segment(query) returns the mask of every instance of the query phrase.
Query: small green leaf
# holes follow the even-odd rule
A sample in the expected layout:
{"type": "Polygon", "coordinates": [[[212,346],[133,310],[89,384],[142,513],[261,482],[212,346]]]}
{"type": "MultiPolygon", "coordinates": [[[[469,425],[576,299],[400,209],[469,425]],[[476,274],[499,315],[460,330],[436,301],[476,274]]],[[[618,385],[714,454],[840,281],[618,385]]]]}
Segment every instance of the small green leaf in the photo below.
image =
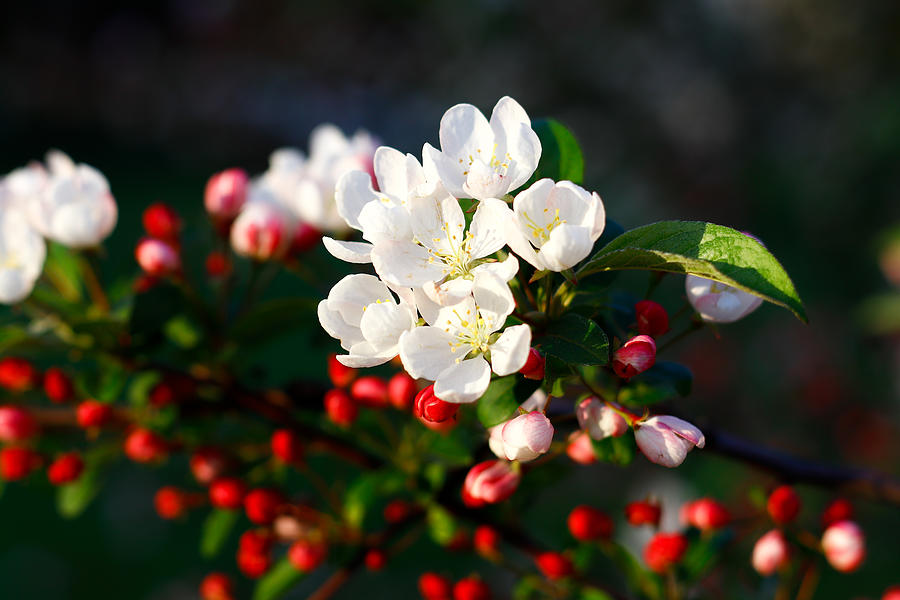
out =
{"type": "Polygon", "coordinates": [[[540,385],[539,381],[530,380],[512,375],[494,379],[485,393],[478,401],[476,411],[480,422],[486,427],[492,427],[507,420],[513,416],[518,408],[540,385]]]}
{"type": "Polygon", "coordinates": [[[352,483],[345,494],[344,507],[344,518],[347,525],[354,528],[361,527],[369,510],[375,503],[379,496],[395,494],[402,488],[405,482],[405,476],[400,472],[393,470],[384,470],[362,474],[352,483]]]}
{"type": "Polygon", "coordinates": [[[59,487],[57,491],[57,508],[60,515],[66,518],[74,518],[80,516],[98,494],[104,482],[105,469],[118,454],[119,450],[116,446],[97,446],[84,454],[83,458],[85,466],[81,475],[76,481],[59,487]]]}
{"type": "Polygon", "coordinates": [[[239,519],[240,514],[239,511],[216,509],[209,514],[203,524],[200,542],[200,551],[201,555],[207,558],[211,558],[217,555],[222,549],[239,519]]]}
{"type": "Polygon", "coordinates": [[[632,436],[628,435],[613,437],[608,437],[601,440],[592,440],[592,444],[595,456],[599,461],[606,462],[620,466],[627,466],[633,460],[635,452],[635,444],[632,436]]]}
{"type": "Polygon", "coordinates": [[[455,536],[457,529],[456,521],[452,515],[445,509],[439,505],[433,505],[428,508],[426,515],[426,522],[428,526],[429,534],[436,543],[442,546],[448,544],[455,536]]]}
{"type": "Polygon", "coordinates": [[[164,331],[167,338],[180,348],[189,349],[196,347],[202,339],[202,330],[190,319],[185,315],[177,315],[166,322],[164,326],[164,331]]]}
{"type": "Polygon", "coordinates": [[[282,597],[305,577],[306,573],[297,570],[290,562],[287,558],[282,558],[258,581],[252,596],[253,600],[276,600],[282,597]]]}
{"type": "Polygon", "coordinates": [[[48,246],[47,256],[44,268],[44,273],[64,299],[70,302],[81,302],[83,292],[81,282],[81,267],[79,263],[79,257],[75,256],[68,248],[52,241],[48,246]]]}
{"type": "Polygon", "coordinates": [[[697,275],[737,288],[789,309],[802,321],[807,322],[805,310],[790,278],[776,258],[761,244],[754,239],[734,229],[705,222],[665,221],[633,229],[619,236],[590,258],[577,272],[577,277],[582,278],[593,273],[617,270],[650,270],[697,275]]]}
{"type": "Polygon", "coordinates": [[[574,136],[564,125],[553,119],[541,119],[533,122],[532,127],[540,139],[542,148],[541,157],[536,172],[532,179],[550,178],[556,181],[567,180],[580,184],[583,180],[584,162],[581,150],[577,141],[574,136]]]}
{"type": "Polygon", "coordinates": [[[684,397],[690,394],[693,378],[692,374],[688,368],[678,363],[662,361],[657,363],[649,370],[631,379],[627,385],[621,389],[618,398],[622,403],[635,406],[643,406],[657,403],[678,396],[684,397]]]}
{"type": "Polygon", "coordinates": [[[605,332],[593,321],[575,313],[569,313],[550,325],[545,336],[540,338],[541,350],[544,354],[554,356],[569,364],[596,365],[605,365],[608,361],[608,342],[605,332]]]}
{"type": "Polygon", "coordinates": [[[612,596],[605,592],[596,588],[585,588],[581,590],[580,600],[613,600],[612,596]]]}
{"type": "Polygon", "coordinates": [[[146,406],[149,400],[149,396],[155,385],[162,379],[162,375],[156,371],[146,371],[138,374],[133,377],[128,389],[127,396],[129,403],[134,406],[146,406]]]}

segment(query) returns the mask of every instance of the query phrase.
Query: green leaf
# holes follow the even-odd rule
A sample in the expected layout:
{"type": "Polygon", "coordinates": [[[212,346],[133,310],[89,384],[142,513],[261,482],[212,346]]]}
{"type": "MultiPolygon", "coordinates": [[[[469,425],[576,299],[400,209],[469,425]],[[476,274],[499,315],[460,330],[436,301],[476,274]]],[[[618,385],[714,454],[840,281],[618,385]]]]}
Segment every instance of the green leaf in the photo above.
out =
{"type": "Polygon", "coordinates": [[[617,399],[626,404],[636,406],[643,406],[660,402],[676,396],[684,397],[690,394],[693,378],[691,371],[677,362],[658,362],[649,370],[631,379],[627,385],[621,389],[617,399]]]}
{"type": "Polygon", "coordinates": [[[344,516],[345,522],[349,527],[356,528],[361,527],[369,510],[381,495],[389,495],[397,493],[403,486],[405,482],[405,477],[402,473],[392,470],[370,472],[359,476],[348,489],[345,495],[344,506],[344,516]]]}
{"type": "Polygon", "coordinates": [[[48,246],[47,256],[44,268],[44,273],[62,297],[71,302],[80,302],[83,294],[81,279],[81,266],[79,262],[79,257],[74,255],[67,247],[51,242],[48,246]]]}
{"type": "Polygon", "coordinates": [[[128,374],[124,369],[110,362],[102,364],[95,370],[83,370],[78,372],[74,380],[75,387],[81,395],[92,398],[105,403],[111,403],[118,399],[128,382],[128,374]]]}
{"type": "Polygon", "coordinates": [[[635,444],[632,436],[628,435],[613,437],[608,437],[601,440],[592,440],[592,445],[595,456],[599,461],[605,462],[620,466],[627,466],[633,460],[635,453],[635,444]]]}
{"type": "Polygon", "coordinates": [[[25,330],[17,326],[7,326],[0,329],[0,354],[4,354],[12,349],[20,343],[28,340],[29,336],[25,330]]]}
{"type": "Polygon", "coordinates": [[[98,494],[104,482],[105,469],[118,454],[118,446],[97,446],[83,455],[85,466],[81,475],[76,481],[59,487],[57,491],[57,508],[60,515],[66,518],[74,518],[80,516],[98,494]]]}
{"type": "Polygon", "coordinates": [[[519,377],[515,374],[494,379],[485,393],[478,401],[476,411],[480,422],[486,427],[492,427],[507,420],[514,415],[519,406],[540,386],[540,381],[531,380],[519,377]]]}
{"type": "Polygon", "coordinates": [[[580,600],[613,600],[613,598],[607,593],[603,591],[596,588],[585,588],[581,591],[580,600]]]}
{"type": "Polygon", "coordinates": [[[177,315],[165,323],[164,327],[164,331],[167,338],[177,346],[186,349],[191,349],[197,346],[202,338],[202,330],[189,318],[185,315],[177,315]]]}
{"type": "Polygon", "coordinates": [[[276,600],[282,597],[305,577],[306,573],[297,570],[290,562],[287,558],[282,558],[257,583],[252,596],[253,600],[276,600]]]}
{"type": "Polygon", "coordinates": [[[553,119],[541,119],[533,122],[532,127],[540,139],[542,148],[541,157],[533,179],[551,178],[556,181],[567,180],[580,184],[583,180],[584,162],[581,150],[577,141],[571,132],[559,122],[553,119]]]}
{"type": "Polygon", "coordinates": [[[633,229],[619,236],[594,255],[578,270],[577,277],[582,278],[593,273],[617,270],[651,270],[696,275],[729,285],[791,310],[802,321],[807,322],[805,310],[790,278],[776,258],[761,244],[754,239],[731,228],[704,222],[665,221],[633,229]]]}
{"type": "Polygon", "coordinates": [[[451,542],[456,534],[457,526],[455,519],[448,511],[439,505],[433,505],[428,508],[426,515],[426,521],[431,538],[439,545],[443,546],[451,542]]]}
{"type": "Polygon", "coordinates": [[[596,365],[605,365],[608,361],[608,342],[605,332],[593,321],[575,313],[568,313],[558,320],[550,324],[545,336],[540,338],[541,350],[544,354],[556,357],[569,364],[596,365]]]}
{"type": "Polygon", "coordinates": [[[200,551],[201,555],[207,558],[211,558],[217,555],[224,546],[239,519],[240,514],[239,511],[216,509],[209,514],[203,523],[200,541],[200,551]]]}
{"type": "Polygon", "coordinates": [[[133,377],[128,389],[127,396],[129,403],[134,406],[146,406],[149,400],[149,396],[155,385],[162,379],[162,375],[156,371],[146,371],[138,374],[133,377]]]}

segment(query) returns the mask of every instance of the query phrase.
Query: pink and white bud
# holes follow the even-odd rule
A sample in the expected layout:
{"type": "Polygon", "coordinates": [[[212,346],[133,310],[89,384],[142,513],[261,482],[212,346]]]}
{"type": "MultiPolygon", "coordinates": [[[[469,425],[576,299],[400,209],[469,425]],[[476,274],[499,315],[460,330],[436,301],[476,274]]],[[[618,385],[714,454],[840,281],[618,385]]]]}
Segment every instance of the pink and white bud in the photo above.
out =
{"type": "Polygon", "coordinates": [[[827,528],[822,539],[822,546],[826,559],[832,567],[841,572],[847,573],[855,571],[863,562],[866,556],[865,538],[862,529],[854,522],[845,520],[834,524],[827,528]]]}
{"type": "Polygon", "coordinates": [[[492,460],[480,463],[471,468],[463,484],[462,497],[465,504],[473,508],[501,502],[510,497],[516,490],[520,480],[520,475],[510,462],[499,460],[492,460]]]}
{"type": "Polygon", "coordinates": [[[205,189],[204,204],[209,215],[218,221],[229,221],[237,216],[246,202],[249,177],[243,169],[232,168],[213,175],[209,180],[205,189]]]}
{"type": "Polygon", "coordinates": [[[728,285],[691,275],[687,275],[685,283],[685,287],[688,300],[694,309],[704,321],[719,323],[729,323],[734,322],[748,315],[759,307],[762,302],[761,298],[728,285]]]}
{"type": "Polygon", "coordinates": [[[613,369],[617,376],[628,379],[643,372],[655,365],[656,353],[656,345],[654,339],[648,335],[639,335],[630,339],[614,353],[612,364],[613,369]]]}
{"type": "Polygon", "coordinates": [[[509,460],[517,460],[523,462],[532,460],[545,453],[549,450],[553,437],[554,429],[548,418],[542,413],[535,411],[514,418],[503,424],[500,437],[502,441],[505,457],[509,460]]]}
{"type": "Polygon", "coordinates": [[[581,465],[589,465],[597,462],[597,456],[594,452],[594,446],[591,442],[591,437],[583,431],[576,431],[569,436],[569,444],[566,448],[566,454],[574,461],[581,465]]]}
{"type": "Polygon", "coordinates": [[[787,564],[790,559],[790,549],[786,540],[781,531],[777,529],[772,529],[761,537],[757,541],[753,549],[751,562],[754,569],[763,576],[769,576],[787,564]]]}
{"type": "Polygon", "coordinates": [[[292,217],[276,204],[264,201],[248,203],[234,222],[231,231],[231,245],[237,254],[261,261],[281,259],[291,246],[294,223],[292,217]]]}
{"type": "Polygon", "coordinates": [[[671,468],[679,466],[684,460],[688,452],[695,447],[702,448],[705,444],[705,439],[701,431],[693,425],[681,419],[667,415],[665,416],[655,416],[635,424],[635,439],[640,450],[650,461],[671,468]]]}
{"type": "Polygon", "coordinates": [[[164,276],[178,272],[181,267],[181,260],[178,252],[171,244],[159,239],[147,237],[140,240],[135,250],[135,257],[139,265],[146,274],[153,276],[164,276]]]}
{"type": "Polygon", "coordinates": [[[30,438],[37,432],[38,426],[33,416],[25,409],[21,407],[12,405],[0,406],[0,441],[7,442],[18,442],[26,440],[30,438]]]}
{"type": "Polygon", "coordinates": [[[731,515],[725,506],[719,502],[711,498],[703,498],[687,503],[682,507],[681,515],[682,521],[702,531],[708,531],[718,529],[727,525],[731,520],[731,515]]]}
{"type": "Polygon", "coordinates": [[[587,398],[576,406],[576,415],[581,429],[587,431],[591,438],[599,440],[612,436],[620,436],[628,430],[628,425],[625,419],[612,408],[595,398],[587,398]]]}

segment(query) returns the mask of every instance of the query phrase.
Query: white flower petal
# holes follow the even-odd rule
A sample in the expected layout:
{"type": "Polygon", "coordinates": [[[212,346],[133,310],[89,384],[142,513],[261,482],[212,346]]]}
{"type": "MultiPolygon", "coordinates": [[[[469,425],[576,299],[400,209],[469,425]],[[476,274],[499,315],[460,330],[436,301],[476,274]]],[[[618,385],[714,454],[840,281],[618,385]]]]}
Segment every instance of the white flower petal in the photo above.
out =
{"type": "Polygon", "coordinates": [[[440,181],[450,194],[457,197],[465,197],[466,193],[463,188],[467,178],[463,173],[463,169],[456,159],[444,154],[427,143],[423,147],[423,164],[426,176],[429,181],[440,181]]]}
{"type": "Polygon", "coordinates": [[[363,315],[364,307],[371,303],[381,302],[394,303],[395,301],[388,289],[377,277],[366,274],[352,274],[344,277],[333,287],[328,296],[328,305],[329,309],[338,311],[342,317],[349,325],[358,327],[363,315]]]}
{"type": "Polygon", "coordinates": [[[347,242],[335,240],[329,237],[323,237],[322,240],[325,247],[332,256],[344,261],[357,264],[366,264],[372,262],[371,257],[372,244],[363,242],[347,242]]]}
{"type": "Polygon", "coordinates": [[[376,244],[371,253],[372,261],[376,271],[383,280],[392,284],[407,287],[418,287],[430,281],[440,280],[444,275],[443,264],[433,260],[426,249],[412,242],[385,241],[376,244]]]}
{"type": "Polygon", "coordinates": [[[338,213],[350,227],[361,231],[362,227],[359,221],[359,215],[366,204],[378,198],[378,195],[373,188],[370,176],[362,171],[349,171],[339,179],[335,189],[335,200],[338,213]]]}
{"type": "Polygon", "coordinates": [[[465,352],[465,349],[454,351],[453,346],[455,339],[445,331],[436,327],[425,326],[415,328],[402,334],[400,338],[400,357],[406,372],[415,379],[424,378],[434,381],[446,369],[454,364],[460,353],[465,352]]]}
{"type": "Polygon", "coordinates": [[[491,365],[494,372],[498,375],[503,376],[518,372],[526,363],[531,343],[531,331],[527,323],[506,328],[503,333],[491,347],[491,365]]]}
{"type": "Polygon", "coordinates": [[[402,333],[412,328],[415,323],[412,312],[405,307],[392,303],[377,303],[366,306],[360,322],[360,328],[365,339],[373,348],[375,352],[382,352],[389,348],[396,347],[402,333]]]}
{"type": "Polygon", "coordinates": [[[495,262],[485,263],[473,269],[473,274],[477,274],[481,272],[486,272],[503,281],[508,282],[514,278],[518,272],[519,268],[519,263],[515,256],[510,254],[506,259],[501,262],[495,262]]]}
{"type": "Polygon", "coordinates": [[[408,211],[403,206],[397,206],[378,200],[367,204],[362,208],[358,219],[363,231],[363,238],[375,244],[381,241],[409,241],[413,238],[408,211]]]}
{"type": "Polygon", "coordinates": [[[359,328],[351,326],[346,322],[338,311],[330,309],[328,305],[328,300],[323,300],[318,304],[317,313],[320,324],[325,331],[332,337],[341,341],[341,344],[344,349],[349,351],[353,345],[365,341],[359,328]]]}
{"type": "Polygon", "coordinates": [[[486,153],[485,161],[493,150],[494,133],[488,121],[476,107],[470,104],[459,104],[447,110],[441,119],[439,135],[442,153],[457,159],[478,158],[480,154],[486,153]]]}
{"type": "Polygon", "coordinates": [[[551,232],[548,241],[541,247],[540,256],[543,263],[551,270],[558,272],[571,268],[589,255],[593,247],[593,242],[590,229],[586,227],[574,226],[563,223],[555,227],[551,232]]]}
{"type": "Polygon", "coordinates": [[[465,238],[465,217],[459,204],[458,200],[448,195],[413,198],[410,203],[409,210],[413,233],[418,241],[428,248],[441,253],[455,254],[465,238]]]}
{"type": "Polygon", "coordinates": [[[486,325],[488,331],[493,332],[502,328],[508,315],[515,309],[515,301],[508,284],[486,272],[481,272],[475,276],[473,293],[475,302],[486,325]]]}
{"type": "Polygon", "coordinates": [[[473,259],[483,258],[492,254],[503,248],[506,242],[504,219],[510,216],[508,206],[503,202],[493,198],[480,201],[473,218],[470,228],[471,238],[469,244],[469,251],[473,259]]]}
{"type": "Polygon", "coordinates": [[[490,383],[490,368],[486,360],[480,356],[471,359],[463,360],[440,373],[434,384],[434,392],[436,396],[446,402],[455,403],[470,403],[479,399],[487,389],[490,383]]]}
{"type": "Polygon", "coordinates": [[[498,153],[509,154],[516,166],[508,171],[510,179],[508,190],[514,190],[524,184],[534,172],[539,162],[542,150],[539,138],[532,128],[530,120],[526,112],[516,101],[509,97],[503,97],[496,104],[491,115],[490,124],[498,141],[498,153]]]}
{"type": "Polygon", "coordinates": [[[439,312],[443,307],[438,303],[432,300],[422,287],[414,289],[415,300],[415,304],[423,319],[430,325],[435,325],[438,318],[439,312]]]}

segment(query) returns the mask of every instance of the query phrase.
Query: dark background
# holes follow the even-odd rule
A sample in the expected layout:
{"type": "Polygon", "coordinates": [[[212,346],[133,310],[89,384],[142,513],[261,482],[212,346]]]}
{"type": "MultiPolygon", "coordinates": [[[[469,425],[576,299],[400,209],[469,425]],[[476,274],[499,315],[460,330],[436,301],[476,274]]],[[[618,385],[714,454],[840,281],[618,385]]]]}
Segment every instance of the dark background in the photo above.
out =
{"type": "MultiPolygon", "coordinates": [[[[807,304],[811,325],[803,326],[784,311],[767,305],[750,318],[678,346],[679,357],[695,370],[695,393],[677,408],[697,420],[797,454],[898,472],[898,391],[896,342],[863,336],[855,319],[861,300],[888,287],[877,266],[876,235],[900,218],[900,4],[833,0],[691,0],[678,3],[486,0],[363,2],[189,1],[115,3],[35,1],[7,5],[0,29],[0,170],[6,172],[57,147],[105,172],[120,206],[120,224],[109,242],[108,272],[134,273],[131,255],[142,208],[156,199],[173,203],[198,227],[202,221],[201,191],[210,172],[237,165],[260,173],[271,150],[284,144],[305,148],[309,130],[327,120],[349,131],[363,126],[393,147],[419,155],[423,141],[436,142],[440,115],[456,102],[472,102],[488,113],[501,95],[514,96],[533,117],[553,116],[569,126],[584,148],[587,187],[601,193],[609,216],[628,227],[668,218],[701,219],[755,232],[784,264],[807,304]]],[[[0,579],[3,598],[191,598],[202,573],[213,567],[196,557],[198,520],[173,525],[156,519],[150,499],[166,473],[124,468],[82,520],[57,518],[45,486],[7,486],[0,507],[0,579]]],[[[676,475],[647,465],[627,471],[598,467],[595,480],[565,483],[586,499],[617,512],[627,499],[651,490],[680,499],[708,493],[738,502],[751,484],[769,485],[771,480],[697,451],[676,475]]],[[[870,563],[853,577],[826,573],[817,598],[877,597],[889,583],[898,583],[898,510],[859,502],[860,519],[870,538],[870,563]]],[[[343,598],[364,590],[393,589],[392,574],[366,575],[343,598]]],[[[681,280],[667,279],[658,295],[672,312],[680,306],[681,280]]],[[[757,585],[748,568],[750,539],[732,557],[750,587],[757,585]]],[[[557,495],[546,494],[531,513],[563,515],[557,495]]],[[[808,519],[831,496],[801,487],[810,505],[808,519]]],[[[562,540],[560,524],[551,525],[544,537],[562,540]]],[[[421,571],[411,558],[397,570],[421,571]]],[[[273,369],[289,372],[292,365],[284,358],[273,369]]],[[[461,575],[479,562],[456,565],[461,575]]]]}

